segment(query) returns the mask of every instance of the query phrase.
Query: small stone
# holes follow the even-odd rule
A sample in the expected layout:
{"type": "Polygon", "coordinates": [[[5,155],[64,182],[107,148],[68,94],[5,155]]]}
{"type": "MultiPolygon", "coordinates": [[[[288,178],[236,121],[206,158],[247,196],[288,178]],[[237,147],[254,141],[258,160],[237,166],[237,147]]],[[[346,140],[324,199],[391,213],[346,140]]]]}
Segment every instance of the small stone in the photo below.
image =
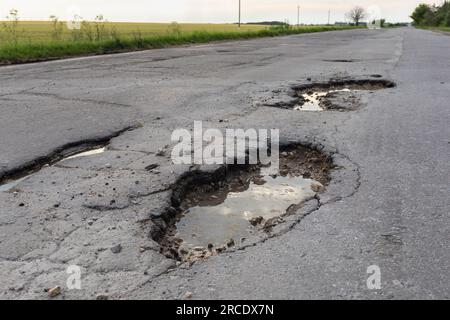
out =
{"type": "Polygon", "coordinates": [[[264,219],[261,215],[260,217],[255,217],[250,219],[249,221],[252,226],[256,226],[260,224],[264,221],[264,219]]]}
{"type": "Polygon", "coordinates": [[[192,250],[197,251],[204,251],[204,247],[198,246],[199,247],[194,247],[194,249],[192,250]]]}
{"type": "Polygon", "coordinates": [[[193,293],[191,292],[186,292],[184,296],[185,299],[191,299],[193,297],[193,293]]]}
{"type": "Polygon", "coordinates": [[[105,164],[106,169],[107,168],[111,168],[112,167],[111,164],[107,163],[108,164],[105,164]]]}
{"type": "Polygon", "coordinates": [[[401,286],[402,285],[401,281],[397,280],[393,280],[393,284],[396,286],[401,286]]]}
{"type": "Polygon", "coordinates": [[[117,254],[121,252],[122,250],[122,246],[119,244],[111,248],[111,251],[115,254],[117,254]]]}
{"type": "Polygon", "coordinates": [[[49,297],[53,298],[61,294],[61,288],[58,286],[55,287],[50,289],[49,288],[48,293],[49,297]]]}
{"type": "Polygon", "coordinates": [[[233,239],[229,239],[231,240],[228,240],[226,244],[229,248],[234,246],[235,245],[235,241],[233,239]]]}
{"type": "Polygon", "coordinates": [[[19,206],[20,207],[24,207],[26,205],[24,203],[20,203],[19,206]]]}
{"type": "Polygon", "coordinates": [[[318,193],[323,191],[324,190],[324,186],[322,184],[318,183],[315,183],[311,185],[311,189],[315,192],[318,193]]]}
{"type": "Polygon", "coordinates": [[[96,300],[108,300],[109,298],[109,296],[105,294],[100,294],[96,296],[96,300]]]}

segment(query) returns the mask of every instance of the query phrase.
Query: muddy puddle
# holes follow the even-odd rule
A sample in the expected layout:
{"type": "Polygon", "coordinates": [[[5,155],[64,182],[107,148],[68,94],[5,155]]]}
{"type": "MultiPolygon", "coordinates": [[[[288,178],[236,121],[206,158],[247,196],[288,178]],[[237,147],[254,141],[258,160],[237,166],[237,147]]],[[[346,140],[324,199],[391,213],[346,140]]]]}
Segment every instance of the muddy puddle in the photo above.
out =
{"type": "Polygon", "coordinates": [[[396,86],[393,82],[382,78],[382,75],[374,74],[370,78],[358,79],[351,79],[343,78],[333,79],[327,82],[313,82],[291,87],[285,97],[276,95],[284,90],[274,91],[274,95],[262,103],[266,106],[298,111],[313,111],[317,112],[330,110],[343,111],[349,111],[359,109],[363,104],[363,92],[372,93],[378,90],[392,88],[396,86]]]}
{"type": "Polygon", "coordinates": [[[261,174],[251,179],[248,189],[244,191],[232,190],[225,194],[215,193],[204,199],[196,206],[185,211],[185,217],[176,224],[177,237],[183,239],[184,245],[190,248],[201,247],[205,248],[211,244],[215,247],[225,244],[229,239],[239,239],[248,234],[250,224],[259,220],[264,221],[283,215],[290,206],[313,198],[316,193],[312,188],[322,189],[322,185],[314,180],[288,176],[284,177],[280,176],[276,177],[267,176],[261,174]]]}
{"type": "Polygon", "coordinates": [[[326,109],[322,105],[322,100],[330,94],[344,92],[352,92],[350,89],[346,88],[338,90],[318,91],[310,91],[306,93],[301,94],[302,98],[303,98],[301,104],[294,107],[294,110],[299,111],[322,111],[326,109]]]}
{"type": "Polygon", "coordinates": [[[296,87],[294,89],[295,94],[298,98],[296,103],[292,109],[296,111],[307,111],[342,110],[353,110],[359,107],[361,103],[360,96],[364,91],[369,92],[395,87],[394,83],[390,81],[381,79],[367,79],[365,80],[335,80],[325,83],[313,83],[296,87]]]}
{"type": "Polygon", "coordinates": [[[49,161],[48,163],[37,166],[34,168],[32,168],[24,173],[14,175],[10,178],[4,179],[0,183],[0,192],[11,192],[15,190],[18,185],[26,180],[42,169],[43,167],[51,165],[55,165],[64,161],[77,158],[84,157],[92,156],[100,154],[106,151],[106,147],[102,146],[96,146],[94,147],[89,147],[89,151],[84,148],[83,151],[76,151],[74,150],[70,151],[65,155],[61,155],[56,158],[52,161],[49,161]]]}
{"type": "Polygon", "coordinates": [[[161,244],[161,252],[170,258],[185,261],[200,260],[245,243],[248,238],[270,233],[275,225],[281,221],[283,216],[293,214],[306,202],[324,190],[329,181],[329,173],[332,167],[330,159],[317,151],[298,146],[288,148],[281,154],[279,175],[269,175],[267,168],[256,166],[229,166],[213,173],[195,173],[179,182],[180,188],[174,191],[174,198],[176,213],[174,218],[164,221],[154,221],[157,225],[166,227],[162,234],[157,234],[153,238],[161,244]]]}

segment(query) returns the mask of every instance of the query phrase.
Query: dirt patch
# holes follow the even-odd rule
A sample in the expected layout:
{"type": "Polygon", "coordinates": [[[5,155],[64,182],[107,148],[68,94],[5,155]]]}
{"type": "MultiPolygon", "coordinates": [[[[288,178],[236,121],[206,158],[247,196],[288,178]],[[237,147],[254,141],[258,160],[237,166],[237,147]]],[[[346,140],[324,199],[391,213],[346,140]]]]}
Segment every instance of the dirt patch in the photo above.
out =
{"type": "Polygon", "coordinates": [[[294,214],[304,203],[323,191],[330,181],[330,172],[333,167],[331,159],[321,152],[298,145],[292,145],[282,149],[280,157],[280,170],[278,175],[265,176],[263,167],[256,165],[234,165],[224,166],[212,172],[197,171],[188,173],[178,181],[172,195],[172,206],[159,217],[153,218],[154,226],[151,232],[151,237],[160,244],[162,254],[169,258],[185,262],[202,260],[242,244],[246,237],[270,235],[272,228],[281,222],[283,217],[294,214]]]}

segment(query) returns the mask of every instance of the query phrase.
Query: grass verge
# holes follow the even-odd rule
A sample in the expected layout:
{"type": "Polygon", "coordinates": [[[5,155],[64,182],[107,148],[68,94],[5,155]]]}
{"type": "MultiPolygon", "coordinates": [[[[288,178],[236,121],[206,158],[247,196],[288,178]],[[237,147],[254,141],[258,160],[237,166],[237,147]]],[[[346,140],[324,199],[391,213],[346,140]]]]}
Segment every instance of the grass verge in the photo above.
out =
{"type": "Polygon", "coordinates": [[[417,28],[425,30],[437,31],[450,32],[450,27],[437,27],[423,26],[419,26],[421,27],[417,27],[417,28]]]}
{"type": "Polygon", "coordinates": [[[326,26],[310,26],[312,27],[288,28],[272,28],[256,31],[235,32],[225,31],[197,31],[188,33],[147,36],[136,36],[131,38],[117,37],[105,40],[93,41],[82,40],[76,41],[63,40],[55,41],[48,41],[37,43],[27,43],[7,44],[0,47],[0,65],[5,65],[34,62],[89,55],[98,55],[161,48],[172,46],[192,44],[200,44],[215,41],[247,39],[265,37],[271,37],[287,35],[340,30],[354,29],[356,27],[326,26]]]}

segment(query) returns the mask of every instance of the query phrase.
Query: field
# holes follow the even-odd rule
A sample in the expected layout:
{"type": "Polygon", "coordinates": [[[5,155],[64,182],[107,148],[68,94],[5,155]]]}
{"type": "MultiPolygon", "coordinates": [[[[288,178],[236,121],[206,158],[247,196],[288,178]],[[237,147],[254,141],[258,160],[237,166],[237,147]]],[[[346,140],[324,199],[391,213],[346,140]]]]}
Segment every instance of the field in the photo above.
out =
{"type": "MultiPolygon", "coordinates": [[[[175,28],[179,28],[180,31],[189,33],[197,31],[220,32],[242,32],[265,30],[269,26],[257,25],[241,25],[241,28],[234,24],[187,24],[165,23],[131,23],[103,22],[99,21],[86,23],[93,32],[98,26],[104,29],[104,33],[116,32],[118,36],[126,38],[131,38],[139,33],[144,37],[162,35],[173,33],[175,28]]],[[[17,28],[17,39],[19,43],[32,43],[45,42],[54,40],[55,30],[53,22],[49,21],[19,21],[17,28]]],[[[73,34],[77,30],[68,30],[66,22],[58,22],[57,27],[62,29],[59,39],[64,40],[72,40],[73,34]]],[[[0,22],[0,45],[8,42],[8,36],[3,24],[11,26],[12,22],[0,22]]]]}
{"type": "Polygon", "coordinates": [[[208,42],[212,41],[245,39],[335,30],[343,30],[355,27],[317,26],[294,27],[287,25],[268,26],[264,25],[242,25],[240,29],[236,24],[185,24],[171,23],[167,24],[157,23],[110,23],[100,19],[94,22],[82,22],[75,29],[69,29],[67,23],[56,21],[39,22],[23,21],[16,21],[0,22],[0,65],[32,62],[57,59],[76,56],[105,54],[165,47],[169,46],[208,42]]]}

